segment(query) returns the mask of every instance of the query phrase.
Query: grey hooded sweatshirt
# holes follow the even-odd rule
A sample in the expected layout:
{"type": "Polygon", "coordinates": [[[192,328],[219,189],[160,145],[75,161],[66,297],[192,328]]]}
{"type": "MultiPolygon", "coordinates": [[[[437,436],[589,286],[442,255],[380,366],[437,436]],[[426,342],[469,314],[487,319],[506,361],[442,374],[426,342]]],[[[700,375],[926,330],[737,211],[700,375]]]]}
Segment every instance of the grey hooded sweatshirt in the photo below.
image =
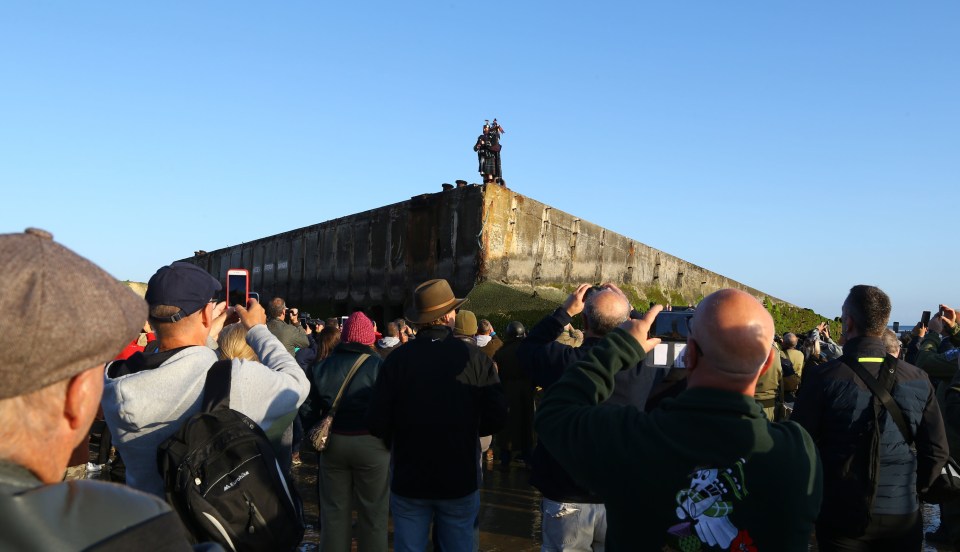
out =
{"type": "MultiPolygon", "coordinates": [[[[178,350],[157,366],[149,366],[152,355],[144,357],[147,365],[132,373],[117,376],[112,365],[107,371],[101,404],[116,447],[125,461],[127,485],[163,497],[164,491],[156,460],[158,446],[179,429],[188,418],[199,411],[202,401],[202,393],[207,371],[218,359],[217,353],[207,346],[191,346],[178,350]]],[[[295,411],[308,396],[310,384],[304,372],[276,337],[262,324],[249,329],[246,340],[261,361],[232,360],[230,407],[257,422],[264,431],[269,431],[273,423],[295,411]]]]}

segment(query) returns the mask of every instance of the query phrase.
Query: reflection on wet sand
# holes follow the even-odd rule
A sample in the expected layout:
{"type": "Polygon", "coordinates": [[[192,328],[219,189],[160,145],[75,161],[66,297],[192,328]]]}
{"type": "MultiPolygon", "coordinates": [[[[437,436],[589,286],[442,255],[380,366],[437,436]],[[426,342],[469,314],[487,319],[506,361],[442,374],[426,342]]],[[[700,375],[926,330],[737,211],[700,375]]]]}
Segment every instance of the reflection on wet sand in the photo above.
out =
{"type": "MultiPolygon", "coordinates": [[[[480,529],[480,552],[534,552],[540,550],[540,493],[528,484],[529,471],[521,467],[512,467],[510,471],[504,472],[494,468],[493,463],[484,466],[484,480],[481,492],[480,529]]],[[[316,454],[305,450],[302,454],[303,464],[293,469],[304,504],[307,527],[303,543],[300,548],[301,552],[314,552],[318,550],[318,517],[316,465],[316,454]]],[[[939,510],[937,506],[924,505],[925,531],[933,531],[939,524],[939,510]]],[[[952,550],[950,546],[925,543],[922,552],[946,552],[952,550]]],[[[816,544],[811,544],[810,548],[812,552],[817,550],[816,544]]],[[[392,523],[390,541],[392,546],[392,523]]]]}
{"type": "MultiPolygon", "coordinates": [[[[480,528],[480,550],[484,552],[534,552],[540,549],[539,535],[540,531],[539,493],[528,484],[529,472],[522,468],[514,468],[508,473],[493,469],[493,464],[487,464],[483,472],[484,480],[481,493],[480,528]]],[[[319,537],[316,454],[305,450],[301,454],[303,464],[293,469],[303,502],[307,528],[300,548],[300,552],[314,552],[318,550],[319,537]]],[[[389,540],[392,547],[392,525],[391,521],[389,540]]],[[[352,549],[356,551],[356,540],[352,549]]]]}

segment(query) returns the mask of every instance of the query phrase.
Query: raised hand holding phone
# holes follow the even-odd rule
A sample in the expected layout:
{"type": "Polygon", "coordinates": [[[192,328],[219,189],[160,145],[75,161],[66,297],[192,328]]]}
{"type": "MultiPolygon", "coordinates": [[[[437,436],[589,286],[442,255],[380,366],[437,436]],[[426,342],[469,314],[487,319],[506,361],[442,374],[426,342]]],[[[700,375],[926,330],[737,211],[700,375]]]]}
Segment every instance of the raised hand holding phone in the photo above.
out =
{"type": "Polygon", "coordinates": [[[228,306],[247,306],[249,299],[249,271],[245,269],[232,268],[227,271],[227,302],[228,306]]]}
{"type": "Polygon", "coordinates": [[[649,353],[657,345],[661,343],[661,338],[649,338],[649,332],[650,328],[653,324],[656,317],[663,309],[663,305],[655,305],[647,311],[642,318],[636,319],[629,319],[618,326],[636,339],[645,352],[649,353]]]}
{"type": "Polygon", "coordinates": [[[957,314],[955,310],[947,305],[942,304],[938,306],[940,307],[941,318],[943,322],[946,326],[951,328],[955,326],[957,321],[957,314]]]}
{"type": "Polygon", "coordinates": [[[266,324],[267,320],[265,311],[258,301],[254,300],[250,300],[248,307],[236,306],[235,310],[239,316],[241,322],[247,330],[259,324],[266,324]]]}

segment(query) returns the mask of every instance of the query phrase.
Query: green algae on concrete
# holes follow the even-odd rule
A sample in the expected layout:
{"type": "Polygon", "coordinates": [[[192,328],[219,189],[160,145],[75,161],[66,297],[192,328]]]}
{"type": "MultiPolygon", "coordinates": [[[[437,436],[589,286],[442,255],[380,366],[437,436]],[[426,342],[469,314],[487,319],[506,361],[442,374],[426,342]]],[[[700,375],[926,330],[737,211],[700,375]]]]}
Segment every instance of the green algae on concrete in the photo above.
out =
{"type": "MultiPolygon", "coordinates": [[[[469,300],[465,307],[475,313],[479,319],[486,318],[501,332],[510,321],[517,320],[529,328],[546,315],[551,313],[564,302],[566,298],[577,286],[571,285],[552,285],[522,288],[491,282],[481,282],[466,296],[469,300]]],[[[827,319],[808,309],[780,303],[764,298],[763,303],[773,319],[777,333],[793,332],[801,336],[822,322],[829,322],[832,335],[839,335],[839,324],[827,319]]],[[[691,304],[696,305],[701,298],[689,300],[676,291],[661,289],[655,286],[639,288],[624,284],[622,289],[633,306],[643,312],[651,303],[658,304],[680,306],[691,304]]],[[[573,325],[582,328],[580,316],[573,319],[573,325]]]]}
{"type": "Polygon", "coordinates": [[[475,313],[478,319],[486,319],[490,321],[497,332],[503,332],[506,325],[515,320],[522,322],[529,329],[538,321],[561,305],[570,292],[550,286],[522,289],[491,282],[483,282],[474,287],[467,296],[468,302],[463,307],[475,313]]]}

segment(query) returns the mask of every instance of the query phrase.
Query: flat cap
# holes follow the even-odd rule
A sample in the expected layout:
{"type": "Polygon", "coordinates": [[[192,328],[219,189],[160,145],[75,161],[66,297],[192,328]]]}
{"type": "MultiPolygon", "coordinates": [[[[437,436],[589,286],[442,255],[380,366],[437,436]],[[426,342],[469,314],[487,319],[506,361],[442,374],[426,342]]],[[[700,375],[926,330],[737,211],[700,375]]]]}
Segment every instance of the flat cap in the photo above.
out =
{"type": "Polygon", "coordinates": [[[0,371],[0,399],[23,395],[68,378],[112,359],[138,334],[147,317],[147,304],[136,293],[93,263],[54,241],[49,232],[29,227],[24,233],[0,235],[0,255],[4,268],[0,284],[0,371]]]}

